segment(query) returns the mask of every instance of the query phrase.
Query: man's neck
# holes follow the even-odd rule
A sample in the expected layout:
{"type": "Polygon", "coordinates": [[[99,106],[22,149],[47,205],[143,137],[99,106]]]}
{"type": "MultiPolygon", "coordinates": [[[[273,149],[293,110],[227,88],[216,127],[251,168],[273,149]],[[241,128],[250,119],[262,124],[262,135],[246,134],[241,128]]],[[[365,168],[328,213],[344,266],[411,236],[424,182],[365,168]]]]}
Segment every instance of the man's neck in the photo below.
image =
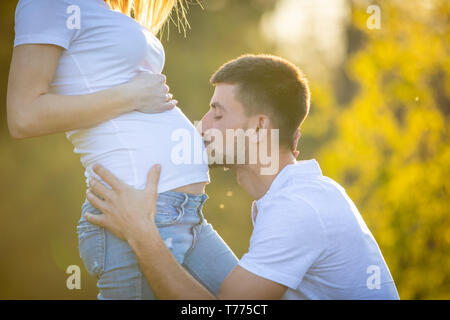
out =
{"type": "Polygon", "coordinates": [[[260,163],[252,165],[237,165],[235,168],[237,176],[238,183],[256,200],[260,199],[269,189],[272,183],[275,179],[278,174],[288,165],[297,163],[295,159],[291,152],[280,153],[279,158],[279,165],[278,169],[274,174],[270,175],[261,175],[261,168],[265,167],[260,164],[260,163]]]}

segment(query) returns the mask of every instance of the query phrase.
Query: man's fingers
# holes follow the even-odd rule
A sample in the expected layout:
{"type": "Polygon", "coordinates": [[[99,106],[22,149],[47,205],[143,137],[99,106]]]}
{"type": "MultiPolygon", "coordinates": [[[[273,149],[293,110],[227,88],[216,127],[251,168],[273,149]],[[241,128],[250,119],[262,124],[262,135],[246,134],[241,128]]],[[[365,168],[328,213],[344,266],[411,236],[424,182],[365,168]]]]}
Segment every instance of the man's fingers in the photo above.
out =
{"type": "Polygon", "coordinates": [[[93,214],[89,212],[85,212],[84,216],[87,221],[91,223],[102,227],[106,227],[105,221],[105,217],[103,214],[99,215],[97,214],[93,214]]]}
{"type": "Polygon", "coordinates": [[[111,196],[111,190],[110,190],[100,182],[94,178],[90,178],[89,181],[89,185],[91,190],[96,194],[105,200],[110,198],[111,196]]]}
{"type": "Polygon", "coordinates": [[[100,199],[96,196],[89,190],[88,189],[86,196],[86,197],[90,204],[102,212],[106,212],[106,205],[104,201],[100,199]]]}
{"type": "Polygon", "coordinates": [[[99,175],[101,179],[105,181],[112,189],[116,190],[120,190],[124,184],[124,183],[108,170],[102,166],[96,163],[93,167],[94,172],[99,175]]]}
{"type": "Polygon", "coordinates": [[[147,181],[146,190],[153,196],[157,195],[158,184],[159,182],[161,170],[161,165],[157,164],[150,169],[150,170],[148,174],[147,181]]]}

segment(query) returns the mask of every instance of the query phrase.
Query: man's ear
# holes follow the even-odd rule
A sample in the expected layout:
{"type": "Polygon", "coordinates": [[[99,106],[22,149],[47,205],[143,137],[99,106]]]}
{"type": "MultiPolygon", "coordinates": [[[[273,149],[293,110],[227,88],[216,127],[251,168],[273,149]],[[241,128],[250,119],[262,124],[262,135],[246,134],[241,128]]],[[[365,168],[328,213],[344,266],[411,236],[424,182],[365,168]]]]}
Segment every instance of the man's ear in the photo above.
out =
{"type": "Polygon", "coordinates": [[[251,142],[256,143],[261,142],[262,139],[266,138],[259,135],[262,134],[265,130],[265,135],[267,135],[271,127],[271,123],[270,119],[267,115],[263,114],[257,114],[257,115],[250,117],[247,123],[247,130],[252,129],[250,130],[254,130],[253,132],[251,142]],[[260,131],[263,130],[262,132],[260,131]]]}
{"type": "Polygon", "coordinates": [[[256,133],[256,137],[257,135],[258,142],[263,142],[261,141],[268,139],[267,135],[271,134],[270,133],[270,130],[272,127],[271,121],[269,117],[270,116],[264,115],[266,114],[262,114],[257,116],[256,133]]]}
{"type": "Polygon", "coordinates": [[[258,115],[257,130],[256,128],[257,132],[259,129],[265,129],[269,130],[271,126],[271,122],[270,118],[266,115],[264,114],[260,114],[262,115],[258,115]]]}

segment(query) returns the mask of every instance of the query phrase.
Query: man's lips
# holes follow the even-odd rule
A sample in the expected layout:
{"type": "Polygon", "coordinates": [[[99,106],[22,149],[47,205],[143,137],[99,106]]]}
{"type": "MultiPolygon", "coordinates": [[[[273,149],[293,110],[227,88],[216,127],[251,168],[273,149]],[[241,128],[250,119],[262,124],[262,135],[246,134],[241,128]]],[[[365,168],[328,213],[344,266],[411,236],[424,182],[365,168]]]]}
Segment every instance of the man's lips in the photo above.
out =
{"type": "Polygon", "coordinates": [[[213,143],[212,138],[202,137],[203,139],[204,145],[207,147],[211,144],[213,143]]]}

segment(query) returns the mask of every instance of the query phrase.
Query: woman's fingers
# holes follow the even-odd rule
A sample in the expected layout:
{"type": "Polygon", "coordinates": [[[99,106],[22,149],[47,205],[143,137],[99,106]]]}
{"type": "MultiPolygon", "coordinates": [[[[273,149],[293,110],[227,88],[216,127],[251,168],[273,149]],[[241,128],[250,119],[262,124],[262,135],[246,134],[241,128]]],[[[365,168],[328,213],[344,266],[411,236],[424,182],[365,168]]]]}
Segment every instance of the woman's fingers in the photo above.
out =
{"type": "Polygon", "coordinates": [[[172,100],[162,105],[163,110],[170,110],[174,108],[178,103],[178,101],[176,100],[172,100]]]}
{"type": "Polygon", "coordinates": [[[163,74],[157,74],[144,70],[140,70],[137,75],[134,79],[135,80],[142,80],[146,82],[152,82],[161,83],[165,83],[167,79],[165,75],[163,74]]]}
{"type": "Polygon", "coordinates": [[[173,109],[178,103],[178,101],[176,100],[172,100],[169,102],[165,102],[160,104],[157,108],[153,107],[152,107],[148,109],[146,108],[142,108],[138,110],[136,110],[143,113],[152,114],[159,113],[167,111],[173,109]]]}

